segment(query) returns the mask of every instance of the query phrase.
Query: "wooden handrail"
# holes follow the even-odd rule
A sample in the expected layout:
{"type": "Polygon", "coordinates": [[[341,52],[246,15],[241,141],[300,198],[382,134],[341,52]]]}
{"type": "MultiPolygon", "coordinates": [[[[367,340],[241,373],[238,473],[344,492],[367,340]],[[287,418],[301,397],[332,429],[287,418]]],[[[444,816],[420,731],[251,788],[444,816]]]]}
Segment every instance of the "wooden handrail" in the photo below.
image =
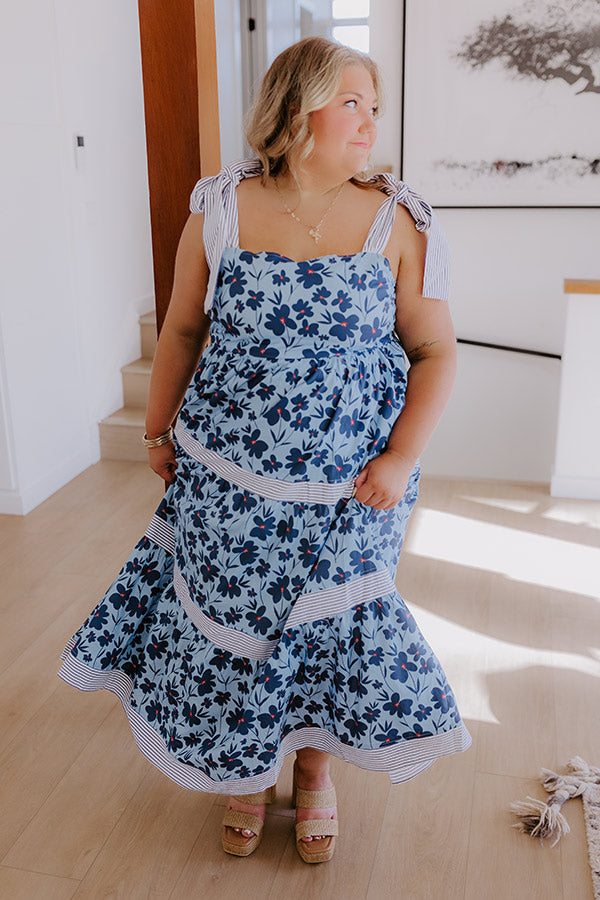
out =
{"type": "Polygon", "coordinates": [[[573,294],[577,293],[584,294],[600,294],[600,280],[596,279],[564,279],[564,293],[569,294],[573,294]]]}

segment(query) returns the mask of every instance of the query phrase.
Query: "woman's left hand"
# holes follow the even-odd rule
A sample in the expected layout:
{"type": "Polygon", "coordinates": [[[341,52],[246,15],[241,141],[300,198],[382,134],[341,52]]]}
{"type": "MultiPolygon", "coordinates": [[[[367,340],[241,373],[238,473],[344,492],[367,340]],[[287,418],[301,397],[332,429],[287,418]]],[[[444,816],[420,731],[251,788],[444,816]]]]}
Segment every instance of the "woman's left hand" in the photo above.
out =
{"type": "Polygon", "coordinates": [[[391,509],[403,498],[414,465],[392,450],[388,449],[368,463],[355,479],[355,497],[360,503],[378,509],[391,509]]]}

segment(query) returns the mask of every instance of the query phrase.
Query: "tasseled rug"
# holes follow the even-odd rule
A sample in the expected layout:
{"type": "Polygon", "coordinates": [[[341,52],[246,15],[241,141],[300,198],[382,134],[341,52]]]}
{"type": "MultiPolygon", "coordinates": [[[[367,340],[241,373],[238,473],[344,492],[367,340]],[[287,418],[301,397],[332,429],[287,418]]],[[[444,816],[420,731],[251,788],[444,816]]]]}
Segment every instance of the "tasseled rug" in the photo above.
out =
{"type": "Polygon", "coordinates": [[[581,757],[575,757],[567,763],[568,774],[561,775],[542,768],[541,781],[546,791],[552,795],[546,803],[529,796],[525,801],[511,803],[511,809],[521,820],[513,825],[523,832],[539,838],[541,843],[546,839],[551,839],[551,847],[571,830],[561,810],[563,803],[576,796],[582,796],[590,865],[595,900],[600,900],[600,768],[589,766],[581,757]]]}

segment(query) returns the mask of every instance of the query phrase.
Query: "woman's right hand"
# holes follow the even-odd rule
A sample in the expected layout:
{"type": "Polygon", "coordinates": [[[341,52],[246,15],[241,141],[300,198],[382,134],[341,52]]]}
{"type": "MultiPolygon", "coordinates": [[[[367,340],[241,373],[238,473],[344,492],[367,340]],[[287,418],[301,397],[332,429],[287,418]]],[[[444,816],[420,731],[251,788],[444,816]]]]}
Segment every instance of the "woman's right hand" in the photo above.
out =
{"type": "Polygon", "coordinates": [[[177,467],[175,448],[173,441],[169,442],[159,447],[149,449],[149,464],[151,469],[165,481],[169,484],[172,484],[175,478],[175,471],[177,467]]]}

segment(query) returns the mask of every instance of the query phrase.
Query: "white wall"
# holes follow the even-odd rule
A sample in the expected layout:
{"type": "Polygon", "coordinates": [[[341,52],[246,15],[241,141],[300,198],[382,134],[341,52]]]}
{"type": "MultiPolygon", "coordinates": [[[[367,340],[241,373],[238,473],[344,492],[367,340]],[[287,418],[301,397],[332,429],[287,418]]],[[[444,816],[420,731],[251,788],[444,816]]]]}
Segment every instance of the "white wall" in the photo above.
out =
{"type": "MultiPolygon", "coordinates": [[[[561,354],[563,349],[566,300],[563,290],[564,277],[591,278],[599,277],[598,238],[600,231],[600,213],[593,209],[475,209],[467,210],[439,210],[439,216],[449,238],[453,257],[452,308],[458,337],[561,354]]],[[[549,482],[553,471],[557,428],[560,361],[488,349],[460,346],[457,384],[445,416],[424,455],[424,470],[430,474],[498,478],[549,482]]]]}
{"type": "Polygon", "coordinates": [[[0,512],[24,513],[99,458],[98,420],[122,405],[120,367],[140,354],[137,316],[152,307],[152,271],[137,4],[134,0],[53,0],[24,0],[5,11],[0,46],[0,79],[3,89],[0,111],[0,132],[4,154],[0,182],[3,210],[0,238],[3,254],[0,278],[0,335],[3,363],[0,374],[3,414],[0,421],[0,512]],[[85,136],[85,168],[75,168],[74,134],[85,136]]]}
{"type": "Polygon", "coordinates": [[[227,164],[245,157],[242,122],[243,115],[240,14],[240,0],[221,0],[215,4],[215,22],[217,57],[221,154],[222,164],[227,164]]]}
{"type": "Polygon", "coordinates": [[[377,141],[371,158],[374,169],[391,166],[393,174],[399,177],[400,165],[401,93],[402,77],[402,3],[391,0],[371,0],[370,33],[370,54],[381,69],[383,86],[383,115],[378,121],[378,130],[377,141]]]}
{"type": "MultiPolygon", "coordinates": [[[[563,291],[563,278],[599,278],[598,248],[600,212],[593,209],[493,209],[443,210],[437,211],[450,243],[452,255],[452,310],[458,337],[561,354],[563,346],[566,300],[563,291]]],[[[459,369],[455,391],[442,421],[423,456],[423,469],[429,474],[549,482],[553,470],[561,361],[462,345],[459,349],[459,369]]],[[[398,173],[400,137],[402,70],[402,4],[391,0],[371,0],[371,53],[383,69],[388,104],[386,113],[381,123],[373,162],[390,163],[398,173]]],[[[427,197],[427,184],[411,185],[427,197]]]]}

